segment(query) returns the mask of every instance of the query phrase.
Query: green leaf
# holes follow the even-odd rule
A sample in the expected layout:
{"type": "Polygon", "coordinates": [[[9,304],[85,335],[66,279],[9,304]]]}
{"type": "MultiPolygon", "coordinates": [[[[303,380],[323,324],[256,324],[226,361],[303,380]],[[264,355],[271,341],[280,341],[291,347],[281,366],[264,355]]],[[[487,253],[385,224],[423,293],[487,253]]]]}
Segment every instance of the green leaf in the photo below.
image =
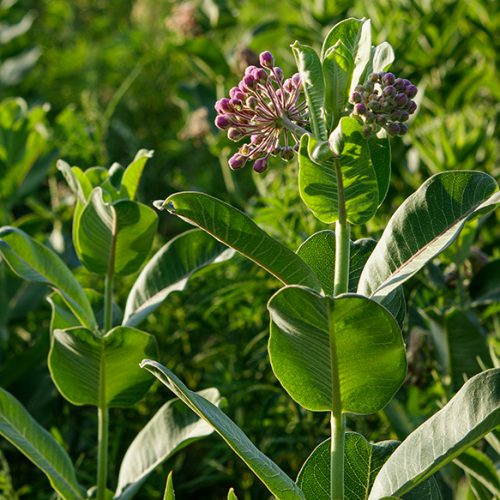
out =
{"type": "Polygon", "coordinates": [[[228,493],[227,498],[227,500],[238,500],[238,499],[235,493],[233,488],[231,488],[228,493]]]}
{"type": "Polygon", "coordinates": [[[52,332],[57,329],[64,329],[81,326],[78,320],[67,306],[66,303],[60,293],[56,291],[51,294],[47,297],[47,300],[51,306],[52,312],[50,330],[52,332]]]}
{"type": "Polygon", "coordinates": [[[353,69],[354,69],[354,61],[350,52],[340,39],[335,45],[328,50],[322,62],[323,72],[325,84],[325,112],[328,130],[333,130],[337,125],[344,110],[349,97],[349,92],[353,69]]]}
{"type": "Polygon", "coordinates": [[[129,326],[136,326],[149,314],[157,308],[167,297],[170,293],[184,289],[190,277],[199,270],[210,265],[228,260],[234,255],[233,251],[203,231],[195,229],[178,236],[171,240],[156,253],[140,273],[131,290],[128,297],[123,320],[123,324],[129,326]]]}
{"type": "MultiPolygon", "coordinates": [[[[316,233],[303,242],[296,252],[316,274],[326,295],[333,296],[333,281],[335,261],[335,233],[331,230],[324,230],[316,233]]],[[[350,243],[350,259],[348,292],[355,292],[358,284],[361,273],[366,262],[376,245],[376,240],[365,238],[350,243]]],[[[401,327],[403,322],[406,308],[404,294],[401,286],[381,302],[393,315],[401,327]]]]}
{"type": "Polygon", "coordinates": [[[36,241],[19,229],[7,226],[0,229],[0,253],[14,273],[26,281],[41,283],[49,286],[59,291],[67,304],[83,325],[92,328],[96,328],[96,321],[90,304],[82,288],[71,272],[60,258],[52,251],[36,241]]]}
{"type": "Polygon", "coordinates": [[[430,418],[408,436],[386,462],[377,476],[368,500],[377,500],[381,497],[391,495],[400,496],[409,491],[436,472],[500,424],[500,369],[491,369],[477,375],[468,381],[454,397],[438,412],[430,418]]]}
{"type": "MultiPolygon", "coordinates": [[[[115,498],[125,500],[133,497],[150,474],[162,463],[178,451],[193,442],[212,433],[214,429],[197,416],[179,400],[175,399],[164,404],[136,437],[128,449],[121,464],[115,498]]],[[[199,396],[218,406],[220,402],[220,396],[218,390],[212,388],[199,392],[199,396]]]]}
{"type": "Polygon", "coordinates": [[[381,131],[378,135],[370,137],[367,141],[370,153],[370,157],[373,169],[376,175],[378,190],[378,206],[380,206],[386,197],[390,185],[391,169],[391,152],[390,141],[384,131],[381,131]]]}
{"type": "Polygon", "coordinates": [[[127,200],[122,200],[111,204],[104,201],[102,188],[95,188],[88,202],[80,216],[76,246],[79,257],[87,269],[98,274],[106,274],[109,266],[118,275],[126,275],[136,272],[141,266],[147,257],[150,251],[158,223],[157,216],[154,210],[142,204],[127,200]]]}
{"type": "MultiPolygon", "coordinates": [[[[395,441],[386,441],[379,443],[369,443],[362,435],[348,431],[345,435],[344,470],[345,500],[367,500],[374,479],[384,463],[397,447],[399,443],[395,441]]],[[[321,500],[330,500],[330,439],[327,439],[315,448],[304,464],[297,478],[297,483],[308,499],[321,500]]],[[[427,480],[409,495],[405,495],[404,500],[442,499],[438,487],[434,480],[427,480]]]]}
{"type": "Polygon", "coordinates": [[[304,499],[304,495],[291,479],[273,462],[256,448],[240,428],[219,409],[207,400],[189,389],[169,370],[157,362],[150,360],[145,360],[140,364],[154,375],[194,412],[209,423],[215,430],[275,496],[281,500],[287,500],[304,499]]]}
{"type": "Polygon", "coordinates": [[[150,150],[140,149],[137,153],[132,163],[129,164],[126,168],[121,181],[120,194],[121,197],[126,197],[131,200],[134,200],[144,168],[148,160],[153,157],[154,151],[150,150]]]}
{"type": "Polygon", "coordinates": [[[77,482],[75,470],[70,458],[62,446],[41,426],[35,421],[18,400],[6,391],[0,388],[0,433],[17,448],[46,475],[55,491],[64,498],[81,499],[85,498],[85,491],[77,482]]]}
{"type": "Polygon", "coordinates": [[[500,498],[500,479],[494,463],[487,455],[480,451],[473,448],[470,448],[459,456],[454,462],[460,466],[464,471],[471,475],[490,491],[494,498],[500,498]]]}
{"type": "Polygon", "coordinates": [[[351,82],[351,90],[359,83],[361,77],[365,71],[366,67],[369,62],[371,54],[371,24],[369,20],[351,18],[342,21],[334,26],[326,36],[322,47],[321,56],[321,60],[324,60],[330,48],[334,47],[340,40],[347,47],[351,54],[354,61],[354,69],[351,82]]]}
{"type": "Polygon", "coordinates": [[[325,98],[325,88],[322,70],[322,66],[319,58],[314,49],[308,46],[302,45],[297,41],[291,46],[293,52],[304,91],[306,99],[309,117],[313,134],[319,139],[325,141],[327,138],[327,131],[325,125],[325,114],[324,110],[325,98]]]}
{"type": "Polygon", "coordinates": [[[73,193],[78,199],[81,203],[85,203],[89,193],[88,188],[91,190],[90,184],[85,176],[79,176],[75,171],[69,164],[62,160],[57,160],[57,167],[64,177],[70,189],[73,193]],[[84,184],[82,186],[82,179],[84,184]]]}
{"type": "Polygon", "coordinates": [[[444,374],[450,376],[454,388],[458,389],[463,385],[464,379],[469,378],[481,371],[481,366],[492,365],[486,337],[481,328],[479,321],[473,314],[456,308],[453,308],[446,312],[442,320],[429,318],[430,331],[439,363],[444,374]]]}
{"type": "MultiPolygon", "coordinates": [[[[355,118],[343,117],[340,121],[340,125],[344,139],[344,147],[340,160],[347,217],[348,221],[354,224],[361,224],[369,220],[374,214],[378,205],[379,191],[376,176],[370,158],[370,151],[367,141],[361,136],[362,126],[355,118]]],[[[299,174],[299,189],[302,200],[319,220],[325,223],[334,223],[338,218],[338,190],[336,173],[333,159],[329,162],[316,163],[309,158],[308,151],[311,147],[310,142],[316,140],[310,136],[303,136],[300,143],[299,160],[300,169],[299,174]]]]}
{"type": "Polygon", "coordinates": [[[278,291],[270,300],[268,306],[271,317],[271,334],[269,342],[269,353],[272,367],[276,376],[293,399],[306,408],[313,411],[330,411],[334,409],[360,414],[374,413],[384,407],[403,382],[406,374],[406,361],[403,340],[398,326],[393,317],[381,306],[365,297],[354,295],[345,295],[335,298],[320,296],[304,287],[288,286],[278,291]]]}
{"type": "Polygon", "coordinates": [[[168,476],[163,500],[175,500],[175,493],[173,483],[173,472],[171,471],[168,476]]]}
{"type": "Polygon", "coordinates": [[[385,41],[375,47],[372,53],[371,68],[370,72],[377,73],[387,71],[393,62],[395,58],[394,52],[392,47],[389,43],[385,41]]]}
{"type": "Polygon", "coordinates": [[[221,242],[239,252],[266,270],[284,283],[301,284],[319,290],[320,285],[313,271],[291,250],[272,238],[255,224],[247,215],[228,204],[206,194],[193,192],[182,192],[172,195],[164,201],[163,206],[169,211],[190,223],[199,227],[221,242]]]}
{"type": "Polygon", "coordinates": [[[473,306],[491,304],[500,301],[500,259],[496,259],[486,264],[473,278],[469,286],[470,295],[473,300],[473,306]]]}
{"type": "Polygon", "coordinates": [[[91,405],[98,406],[101,388],[101,378],[105,377],[104,391],[106,404],[111,407],[129,407],[139,401],[151,385],[151,379],[139,367],[140,361],[146,356],[156,356],[158,352],[156,340],[152,335],[132,328],[118,326],[101,337],[86,328],[72,328],[54,331],[48,362],[52,378],[59,391],[67,400],[76,405],[91,405]]]}
{"type": "Polygon", "coordinates": [[[489,211],[500,202],[500,194],[496,192],[498,187],[494,179],[486,173],[463,171],[437,173],[428,180],[398,208],[389,222],[373,253],[368,260],[361,276],[358,292],[370,296],[379,301],[421,269],[426,263],[445,249],[453,242],[464,225],[470,218],[489,211]]]}

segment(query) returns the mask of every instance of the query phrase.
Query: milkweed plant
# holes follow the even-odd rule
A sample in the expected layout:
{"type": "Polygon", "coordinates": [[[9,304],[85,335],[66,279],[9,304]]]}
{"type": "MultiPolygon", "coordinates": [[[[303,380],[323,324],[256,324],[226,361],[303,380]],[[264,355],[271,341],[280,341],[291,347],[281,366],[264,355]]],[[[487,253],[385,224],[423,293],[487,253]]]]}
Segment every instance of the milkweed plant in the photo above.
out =
{"type": "MultiPolygon", "coordinates": [[[[155,211],[134,200],[140,177],[150,152],[142,150],[128,167],[94,168],[83,171],[60,160],[58,165],[76,199],[73,223],[73,244],[85,270],[102,277],[102,292],[84,290],[60,257],[15,227],[0,228],[0,254],[13,271],[24,279],[44,283],[53,288],[49,371],[59,392],[72,404],[96,406],[98,418],[98,456],[95,485],[81,486],[65,448],[42,428],[10,393],[0,390],[1,432],[45,473],[61,498],[131,498],[153,470],[182,446],[215,430],[277,499],[325,499],[442,498],[434,473],[500,425],[500,368],[487,369],[469,379],[444,407],[402,440],[373,443],[346,428],[346,414],[369,415],[387,406],[406,378],[407,366],[402,326],[407,312],[402,284],[455,241],[466,222],[489,213],[500,201],[497,182],[488,174],[474,171],[448,171],[434,175],[402,203],[389,220],[380,239],[350,240],[351,226],[366,224],[384,201],[390,184],[391,137],[405,136],[416,108],[417,86],[389,70],[395,55],[387,41],[372,47],[370,21],[347,18],[327,33],[320,51],[296,42],[291,46],[298,70],[287,78],[269,51],[261,53],[258,66],[249,66],[238,85],[215,104],[215,125],[241,146],[227,162],[234,171],[250,165],[257,174],[264,174],[273,156],[289,162],[299,158],[298,187],[302,202],[326,228],[308,237],[295,252],[267,234],[245,213],[211,196],[197,192],[179,192],[154,205],[198,227],[171,240],[148,260],[157,224],[155,211]],[[307,410],[331,414],[331,436],[312,451],[294,480],[250,441],[244,432],[218,406],[220,397],[216,388],[193,393],[173,372],[158,362],[156,338],[136,327],[174,291],[184,288],[189,277],[200,268],[232,258],[237,251],[277,278],[284,286],[268,300],[270,322],[268,353],[274,374],[290,397],[307,410]],[[122,461],[116,492],[108,491],[108,443],[110,408],[132,406],[145,394],[153,380],[148,370],[179,398],[165,404],[132,442],[122,461]],[[113,301],[115,278],[140,271],[128,295],[123,314],[113,301]]],[[[173,498],[172,478],[168,479],[165,498],[173,498]]],[[[232,489],[227,498],[237,498],[232,489]]]]}

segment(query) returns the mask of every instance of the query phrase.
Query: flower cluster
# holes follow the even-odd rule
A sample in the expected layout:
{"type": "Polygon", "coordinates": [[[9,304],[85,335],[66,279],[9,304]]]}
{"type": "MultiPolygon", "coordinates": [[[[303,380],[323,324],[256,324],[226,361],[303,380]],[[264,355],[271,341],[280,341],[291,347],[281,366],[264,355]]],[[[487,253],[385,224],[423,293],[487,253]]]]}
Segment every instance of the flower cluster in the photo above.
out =
{"type": "Polygon", "coordinates": [[[246,68],[244,77],[237,86],[232,88],[229,93],[229,98],[220,99],[215,105],[217,113],[215,124],[219,129],[227,130],[228,138],[236,142],[247,137],[251,140],[242,146],[237,153],[229,159],[229,166],[233,169],[238,169],[244,166],[247,161],[253,161],[253,169],[257,172],[262,172],[267,168],[270,155],[280,155],[285,161],[292,158],[304,126],[308,123],[306,105],[302,96],[302,86],[299,73],[285,80],[281,68],[274,65],[274,59],[271,53],[266,51],[260,54],[259,59],[260,67],[251,65],[246,68]]]}
{"type": "Polygon", "coordinates": [[[409,80],[397,78],[391,73],[372,73],[364,85],[358,85],[350,97],[350,101],[354,106],[353,114],[362,118],[365,124],[363,131],[364,135],[368,137],[382,127],[392,136],[406,134],[408,129],[405,123],[411,114],[415,112],[417,105],[412,99],[417,93],[417,88],[409,80]]]}

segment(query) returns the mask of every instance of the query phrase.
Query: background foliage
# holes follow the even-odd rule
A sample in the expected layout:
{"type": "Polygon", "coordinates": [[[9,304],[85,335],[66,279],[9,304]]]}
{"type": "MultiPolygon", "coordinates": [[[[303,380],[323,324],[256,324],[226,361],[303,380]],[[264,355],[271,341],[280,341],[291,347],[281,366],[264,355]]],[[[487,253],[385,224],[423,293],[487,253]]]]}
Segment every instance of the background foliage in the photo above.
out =
{"type": "MultiPolygon", "coordinates": [[[[262,50],[271,49],[287,74],[294,66],[289,45],[297,39],[318,47],[328,27],[348,16],[372,18],[374,43],[388,39],[397,54],[393,70],[417,83],[422,104],[406,139],[393,141],[392,178],[388,198],[367,228],[356,226],[353,239],[381,233],[389,216],[430,174],[451,169],[477,169],[498,177],[498,106],[500,90],[495,69],[500,13],[492,0],[390,0],[321,2],[285,0],[269,8],[268,1],[204,0],[185,2],[146,0],[25,0],[3,0],[0,5],[0,221],[15,225],[58,252],[74,268],[78,263],[70,242],[73,199],[55,165],[56,157],[84,168],[116,162],[128,165],[139,148],[155,149],[141,184],[139,198],[146,204],[180,190],[200,190],[223,199],[249,212],[262,227],[294,249],[318,227],[298,199],[296,164],[284,168],[278,161],[264,177],[253,176],[248,170],[231,173],[225,164],[231,145],[215,130],[213,103],[238,81],[243,68],[262,50]]],[[[297,471],[311,450],[328,435],[328,421],[299,407],[283,391],[272,374],[266,350],[268,320],[265,303],[279,283],[247,261],[237,258],[196,275],[185,290],[174,294],[142,327],[157,337],[162,361],[194,390],[214,386],[230,401],[226,411],[258,446],[288,472],[297,471]]],[[[374,440],[401,438],[446,402],[461,384],[452,367],[474,349],[484,354],[487,344],[449,351],[451,325],[469,324],[488,340],[493,353],[499,342],[498,284],[492,281],[500,259],[498,213],[469,225],[457,243],[404,286],[414,304],[404,329],[409,355],[409,379],[394,401],[379,414],[349,419],[349,428],[374,440]],[[476,238],[477,224],[484,226],[476,238]]],[[[95,460],[95,418],[93,409],[69,407],[57,394],[46,365],[50,312],[44,287],[23,284],[1,265],[5,285],[0,292],[0,385],[14,394],[56,439],[63,435],[81,477],[91,483],[95,460]]],[[[174,469],[175,490],[179,498],[222,498],[233,485],[240,499],[268,498],[264,488],[215,435],[187,448],[147,481],[137,498],[159,498],[169,469],[174,469]]],[[[47,480],[22,456],[2,440],[0,462],[0,488],[6,498],[47,499],[51,494],[47,480]]],[[[157,384],[133,410],[114,410],[110,463],[118,463],[132,438],[169,395],[157,384]]],[[[459,467],[451,464],[439,478],[450,498],[469,498],[469,483],[460,477],[459,467]]],[[[189,227],[173,217],[162,215],[154,249],[189,227]]],[[[84,275],[85,286],[100,289],[100,281],[84,275]]],[[[471,376],[482,368],[471,361],[467,371],[471,376]]],[[[134,276],[120,279],[129,286],[134,276]]]]}

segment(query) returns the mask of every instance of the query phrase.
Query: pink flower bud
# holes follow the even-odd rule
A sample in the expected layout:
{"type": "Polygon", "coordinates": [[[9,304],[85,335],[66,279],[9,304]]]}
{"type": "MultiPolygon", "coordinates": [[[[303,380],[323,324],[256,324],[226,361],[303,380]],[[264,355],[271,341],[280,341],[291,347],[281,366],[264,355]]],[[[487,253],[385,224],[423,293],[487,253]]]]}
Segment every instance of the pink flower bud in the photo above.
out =
{"type": "Polygon", "coordinates": [[[234,154],[228,161],[229,167],[234,170],[240,169],[244,166],[246,162],[246,158],[239,154],[234,154]]]}
{"type": "Polygon", "coordinates": [[[255,172],[260,173],[266,170],[268,163],[268,158],[266,157],[258,159],[254,162],[253,169],[255,172]]]}
{"type": "Polygon", "coordinates": [[[230,100],[227,98],[222,98],[216,102],[215,107],[216,111],[220,114],[227,113],[232,111],[232,107],[230,104],[230,100]]]}
{"type": "Polygon", "coordinates": [[[224,115],[218,115],[215,120],[215,124],[219,129],[224,130],[228,129],[232,124],[232,122],[231,115],[226,115],[222,114],[224,115]]]}
{"type": "Polygon", "coordinates": [[[261,66],[267,68],[272,68],[274,64],[274,58],[272,54],[268,51],[264,51],[266,52],[262,52],[259,56],[259,61],[261,66]]]}

